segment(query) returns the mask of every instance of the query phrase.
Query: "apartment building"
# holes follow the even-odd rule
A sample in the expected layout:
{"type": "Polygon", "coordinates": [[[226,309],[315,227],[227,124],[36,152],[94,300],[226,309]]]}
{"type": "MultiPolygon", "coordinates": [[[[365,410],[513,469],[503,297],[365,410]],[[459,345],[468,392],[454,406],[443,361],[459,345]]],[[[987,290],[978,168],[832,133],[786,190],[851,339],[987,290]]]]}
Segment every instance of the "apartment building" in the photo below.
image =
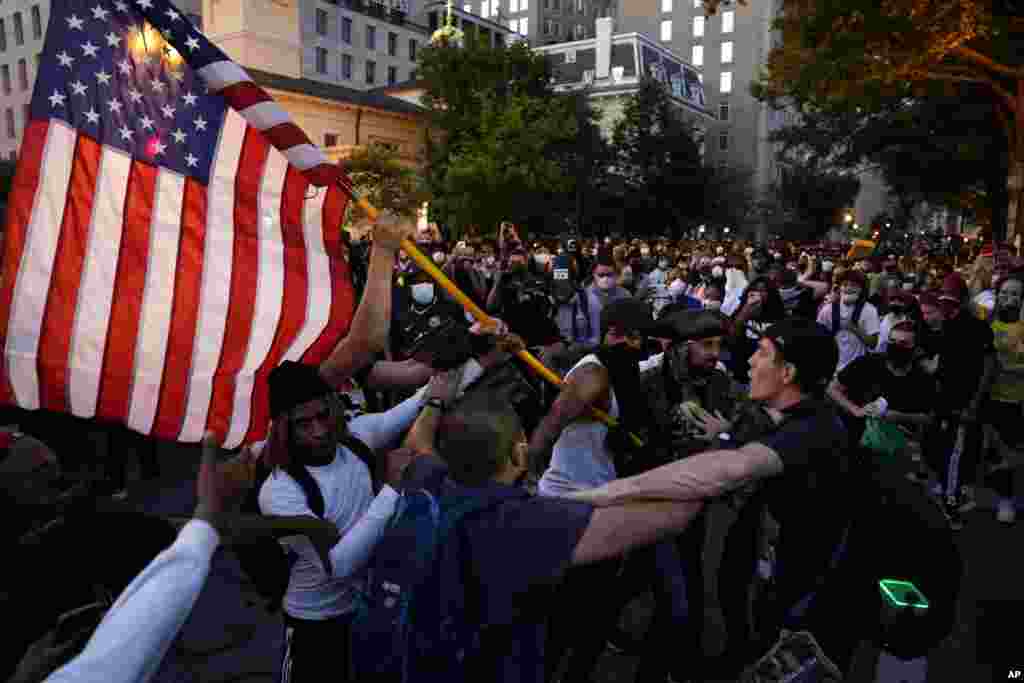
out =
{"type": "MultiPolygon", "coordinates": [[[[452,24],[463,31],[467,37],[476,36],[484,39],[492,46],[506,44],[515,38],[513,31],[503,23],[499,22],[497,13],[491,14],[489,11],[492,5],[497,8],[500,0],[481,0],[479,8],[471,3],[461,3],[453,4],[452,13],[452,24]],[[475,13],[473,9],[478,9],[481,13],[475,13]]],[[[425,4],[419,12],[419,16],[424,20],[431,34],[446,23],[447,3],[442,0],[435,0],[425,4]]]]}
{"type": "MultiPolygon", "coordinates": [[[[29,107],[50,14],[50,0],[0,0],[0,109],[4,118],[0,132],[0,159],[15,160],[19,152],[23,131],[28,121],[29,107]]],[[[200,0],[176,0],[175,5],[194,22],[200,26],[200,0]]]]}
{"type": "MultiPolygon", "coordinates": [[[[459,17],[477,17],[506,27],[513,35],[513,39],[524,40],[532,46],[542,46],[581,40],[594,37],[594,20],[602,16],[610,16],[609,5],[601,0],[455,0],[455,7],[461,10],[459,17]]],[[[427,7],[440,7],[439,17],[443,20],[445,3],[438,1],[427,7]]]]}
{"type": "Polygon", "coordinates": [[[614,21],[610,16],[595,20],[595,37],[586,39],[536,48],[537,52],[544,55],[550,65],[554,90],[560,92],[585,91],[599,115],[602,131],[609,136],[621,115],[628,98],[637,92],[643,75],[647,75],[662,83],[685,120],[691,124],[701,139],[713,137],[717,127],[714,113],[707,105],[699,73],[683,59],[646,35],[638,33],[613,34],[614,21]]]}

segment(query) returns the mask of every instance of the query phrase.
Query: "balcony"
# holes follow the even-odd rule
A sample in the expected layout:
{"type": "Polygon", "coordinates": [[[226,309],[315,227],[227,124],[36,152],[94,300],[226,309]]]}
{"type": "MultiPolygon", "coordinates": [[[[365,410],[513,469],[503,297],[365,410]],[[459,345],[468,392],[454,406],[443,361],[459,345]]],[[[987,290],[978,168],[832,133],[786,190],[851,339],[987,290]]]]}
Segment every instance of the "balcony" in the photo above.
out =
{"type": "Polygon", "coordinates": [[[407,19],[407,2],[385,4],[374,0],[338,0],[333,4],[338,4],[346,9],[383,20],[399,26],[404,25],[407,19]]]}

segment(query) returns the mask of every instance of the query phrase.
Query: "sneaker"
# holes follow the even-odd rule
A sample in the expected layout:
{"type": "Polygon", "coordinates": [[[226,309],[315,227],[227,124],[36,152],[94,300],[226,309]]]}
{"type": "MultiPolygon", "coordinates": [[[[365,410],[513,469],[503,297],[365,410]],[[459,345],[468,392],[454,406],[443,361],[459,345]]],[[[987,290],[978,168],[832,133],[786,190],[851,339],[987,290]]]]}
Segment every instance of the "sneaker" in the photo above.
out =
{"type": "Polygon", "coordinates": [[[964,525],[960,510],[960,504],[955,496],[948,496],[945,501],[943,506],[943,510],[952,531],[959,531],[963,529],[964,525]]]}
{"type": "Polygon", "coordinates": [[[1000,522],[1006,524],[1012,524],[1015,522],[1016,512],[1016,508],[1012,499],[1002,498],[998,504],[996,518],[1000,522]]]}
{"type": "Polygon", "coordinates": [[[975,497],[974,487],[970,486],[962,486],[960,492],[958,509],[960,513],[965,514],[973,510],[977,507],[977,503],[975,497]]]}

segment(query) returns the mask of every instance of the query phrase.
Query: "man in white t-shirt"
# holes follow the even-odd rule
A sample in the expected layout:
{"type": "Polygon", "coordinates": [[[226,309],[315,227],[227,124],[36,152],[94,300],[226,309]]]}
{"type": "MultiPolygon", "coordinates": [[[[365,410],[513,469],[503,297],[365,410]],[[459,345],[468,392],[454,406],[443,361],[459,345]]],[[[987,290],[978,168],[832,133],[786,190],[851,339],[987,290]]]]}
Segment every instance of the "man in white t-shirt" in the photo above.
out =
{"type": "Polygon", "coordinates": [[[851,270],[845,273],[839,281],[840,291],[839,300],[821,308],[818,315],[817,322],[833,332],[840,352],[837,373],[857,359],[876,347],[880,329],[880,322],[877,308],[867,301],[867,282],[863,272],[851,270]]]}

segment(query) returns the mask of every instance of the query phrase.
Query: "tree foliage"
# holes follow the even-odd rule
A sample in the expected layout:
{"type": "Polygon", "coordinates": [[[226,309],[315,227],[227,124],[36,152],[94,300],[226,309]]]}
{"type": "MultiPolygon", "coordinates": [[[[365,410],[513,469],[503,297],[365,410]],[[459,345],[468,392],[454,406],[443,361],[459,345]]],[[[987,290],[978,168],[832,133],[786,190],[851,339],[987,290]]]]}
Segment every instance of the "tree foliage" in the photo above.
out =
{"type": "MultiPolygon", "coordinates": [[[[372,144],[367,146],[356,148],[345,162],[345,168],[349,175],[356,190],[368,199],[371,205],[407,216],[415,216],[417,211],[430,197],[416,171],[402,164],[396,152],[388,146],[380,144],[372,144]]],[[[351,202],[349,217],[352,222],[358,222],[362,217],[362,211],[351,202]]]]}
{"type": "Polygon", "coordinates": [[[780,178],[775,184],[772,194],[776,199],[777,205],[774,212],[774,224],[769,226],[773,233],[780,234],[786,239],[800,241],[809,241],[821,238],[832,228],[840,223],[841,210],[852,205],[860,188],[860,181],[853,175],[833,172],[813,165],[794,163],[780,167],[780,178]]]}
{"type": "Polygon", "coordinates": [[[749,177],[742,173],[706,166],[701,157],[699,135],[693,127],[685,122],[663,86],[655,80],[647,78],[642,81],[639,90],[627,101],[622,118],[616,125],[613,133],[614,167],[622,203],[629,212],[631,222],[641,222],[646,230],[680,232],[701,223],[733,227],[739,224],[750,201],[749,177]]]}
{"type": "Polygon", "coordinates": [[[419,51],[417,72],[425,87],[423,102],[434,134],[428,138],[426,183],[433,196],[431,215],[457,234],[477,226],[485,232],[493,231],[501,220],[525,222],[544,211],[549,194],[571,191],[572,183],[563,164],[551,151],[576,138],[576,122],[571,100],[551,93],[545,59],[523,44],[492,47],[469,35],[462,48],[451,45],[430,45],[419,51]]]}
{"type": "MultiPolygon", "coordinates": [[[[837,159],[864,159],[862,148],[841,143],[865,141],[864,130],[878,132],[887,124],[907,132],[906,122],[921,122],[921,101],[958,98],[987,107],[988,128],[1001,131],[1009,171],[1024,162],[1024,39],[1021,0],[783,0],[783,11],[774,24],[782,38],[769,54],[761,76],[752,88],[755,96],[775,106],[794,106],[806,120],[819,114],[827,118],[840,145],[834,154],[837,159]]],[[[948,157],[948,151],[919,138],[902,148],[914,147],[923,155],[948,157]]],[[[899,145],[882,145],[897,167],[904,159],[895,152],[899,145]]],[[[818,131],[809,125],[804,132],[810,141],[818,131]]],[[[973,134],[969,127],[955,135],[963,144],[963,133],[973,134]]],[[[1024,212],[1018,211],[1018,226],[1024,225],[1024,212]]],[[[823,148],[831,136],[822,136],[823,148]]],[[[986,192],[990,200],[998,193],[986,192]]],[[[1020,203],[1019,193],[1012,201],[1020,203]]]]}

